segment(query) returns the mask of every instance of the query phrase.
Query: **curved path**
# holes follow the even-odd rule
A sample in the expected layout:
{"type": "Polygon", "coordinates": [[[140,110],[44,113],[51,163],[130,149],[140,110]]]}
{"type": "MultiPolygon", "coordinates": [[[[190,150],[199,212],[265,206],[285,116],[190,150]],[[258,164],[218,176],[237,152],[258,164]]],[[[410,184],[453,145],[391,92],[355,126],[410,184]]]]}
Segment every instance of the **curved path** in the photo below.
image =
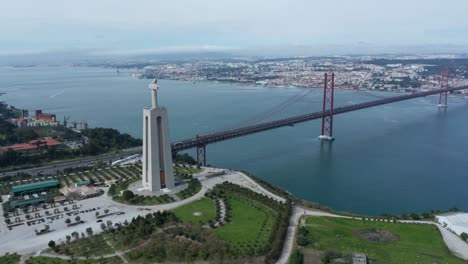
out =
{"type": "Polygon", "coordinates": [[[292,215],[291,215],[287,232],[283,247],[282,252],[280,257],[276,263],[279,264],[285,264],[289,263],[289,258],[291,255],[293,248],[296,234],[298,225],[299,225],[299,221],[302,216],[321,216],[338,217],[349,218],[351,217],[342,216],[321,211],[308,209],[298,206],[293,207],[292,215]]]}

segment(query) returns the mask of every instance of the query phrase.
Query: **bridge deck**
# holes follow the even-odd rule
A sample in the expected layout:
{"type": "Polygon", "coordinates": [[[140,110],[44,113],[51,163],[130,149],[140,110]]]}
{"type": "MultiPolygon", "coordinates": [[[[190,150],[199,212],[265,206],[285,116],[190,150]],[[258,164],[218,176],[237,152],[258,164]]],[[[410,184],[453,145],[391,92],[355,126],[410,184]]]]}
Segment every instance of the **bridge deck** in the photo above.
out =
{"type": "MultiPolygon", "coordinates": [[[[330,114],[329,110],[323,112],[321,111],[297,116],[249,126],[228,130],[221,131],[195,137],[179,141],[171,144],[172,150],[176,152],[218,142],[256,133],[281,127],[288,126],[316,119],[319,119],[330,114]]],[[[396,102],[432,95],[439,94],[446,90],[430,90],[432,91],[421,92],[381,99],[373,101],[335,108],[333,110],[333,115],[335,115],[358,110],[396,102]]],[[[468,89],[468,86],[463,86],[461,87],[450,88],[446,91],[450,92],[460,90],[468,89]]]]}

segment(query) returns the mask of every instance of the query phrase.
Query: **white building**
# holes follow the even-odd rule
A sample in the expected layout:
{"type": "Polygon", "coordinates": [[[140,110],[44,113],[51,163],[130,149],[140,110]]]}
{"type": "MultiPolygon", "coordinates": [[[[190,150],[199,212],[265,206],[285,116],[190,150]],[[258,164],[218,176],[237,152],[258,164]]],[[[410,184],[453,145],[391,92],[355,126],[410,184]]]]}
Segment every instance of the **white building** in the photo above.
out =
{"type": "Polygon", "coordinates": [[[159,107],[157,101],[157,93],[158,87],[156,79],[149,85],[152,95],[152,107],[143,109],[143,135],[142,182],[143,186],[153,192],[159,191],[164,188],[170,188],[174,187],[174,179],[172,163],[172,155],[170,143],[167,108],[159,107]]]}
{"type": "Polygon", "coordinates": [[[468,235],[468,213],[456,212],[451,212],[449,213],[442,214],[440,215],[436,215],[436,221],[442,225],[449,230],[457,234],[457,235],[461,235],[463,233],[467,233],[468,235]]]}

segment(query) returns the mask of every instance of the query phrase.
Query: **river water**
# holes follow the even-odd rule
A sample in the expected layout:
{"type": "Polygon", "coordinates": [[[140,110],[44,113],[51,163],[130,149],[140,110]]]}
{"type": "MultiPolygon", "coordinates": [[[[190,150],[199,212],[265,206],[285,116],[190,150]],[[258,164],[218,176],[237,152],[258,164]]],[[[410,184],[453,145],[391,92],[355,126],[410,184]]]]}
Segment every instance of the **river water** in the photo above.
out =
{"type": "MultiPolygon", "coordinates": [[[[437,98],[431,97],[411,100],[335,116],[334,130],[335,142],[323,144],[317,139],[320,128],[319,120],[265,132],[207,146],[208,163],[215,166],[245,170],[285,189],[297,196],[339,210],[367,214],[401,213],[458,207],[468,211],[468,105],[466,101],[450,98],[447,112],[437,110],[437,98]]],[[[38,109],[57,114],[59,121],[66,115],[70,115],[72,120],[87,119],[91,127],[113,127],[137,137],[142,137],[142,107],[150,105],[148,85],[150,80],[132,79],[127,72],[116,73],[113,69],[58,67],[0,68],[0,92],[6,93],[0,99],[18,107],[33,110],[38,109]]],[[[161,105],[168,107],[172,142],[197,134],[222,128],[241,121],[272,107],[303,91],[299,88],[273,88],[235,85],[210,82],[191,82],[160,80],[159,100],[161,105]]],[[[364,95],[360,92],[339,92],[335,96],[343,103],[351,103],[361,100],[364,95]]]]}

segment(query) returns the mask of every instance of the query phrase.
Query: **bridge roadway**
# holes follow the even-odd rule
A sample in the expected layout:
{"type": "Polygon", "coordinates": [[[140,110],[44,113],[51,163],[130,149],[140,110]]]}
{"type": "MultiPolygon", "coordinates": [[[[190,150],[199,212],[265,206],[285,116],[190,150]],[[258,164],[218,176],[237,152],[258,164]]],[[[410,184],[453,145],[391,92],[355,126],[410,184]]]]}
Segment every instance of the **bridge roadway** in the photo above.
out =
{"type": "MultiPolygon", "coordinates": [[[[328,110],[324,113],[321,111],[278,120],[239,128],[230,130],[226,130],[203,135],[198,135],[195,137],[175,142],[171,144],[172,151],[176,152],[206,145],[239,137],[261,132],[281,127],[288,126],[308,121],[322,118],[322,117],[330,115],[330,110],[328,110]]],[[[386,104],[422,97],[438,94],[446,90],[434,90],[409,94],[387,98],[341,107],[333,108],[333,115],[345,113],[358,110],[386,104]]],[[[468,85],[459,87],[449,88],[447,91],[449,92],[468,89],[468,85]]]]}

